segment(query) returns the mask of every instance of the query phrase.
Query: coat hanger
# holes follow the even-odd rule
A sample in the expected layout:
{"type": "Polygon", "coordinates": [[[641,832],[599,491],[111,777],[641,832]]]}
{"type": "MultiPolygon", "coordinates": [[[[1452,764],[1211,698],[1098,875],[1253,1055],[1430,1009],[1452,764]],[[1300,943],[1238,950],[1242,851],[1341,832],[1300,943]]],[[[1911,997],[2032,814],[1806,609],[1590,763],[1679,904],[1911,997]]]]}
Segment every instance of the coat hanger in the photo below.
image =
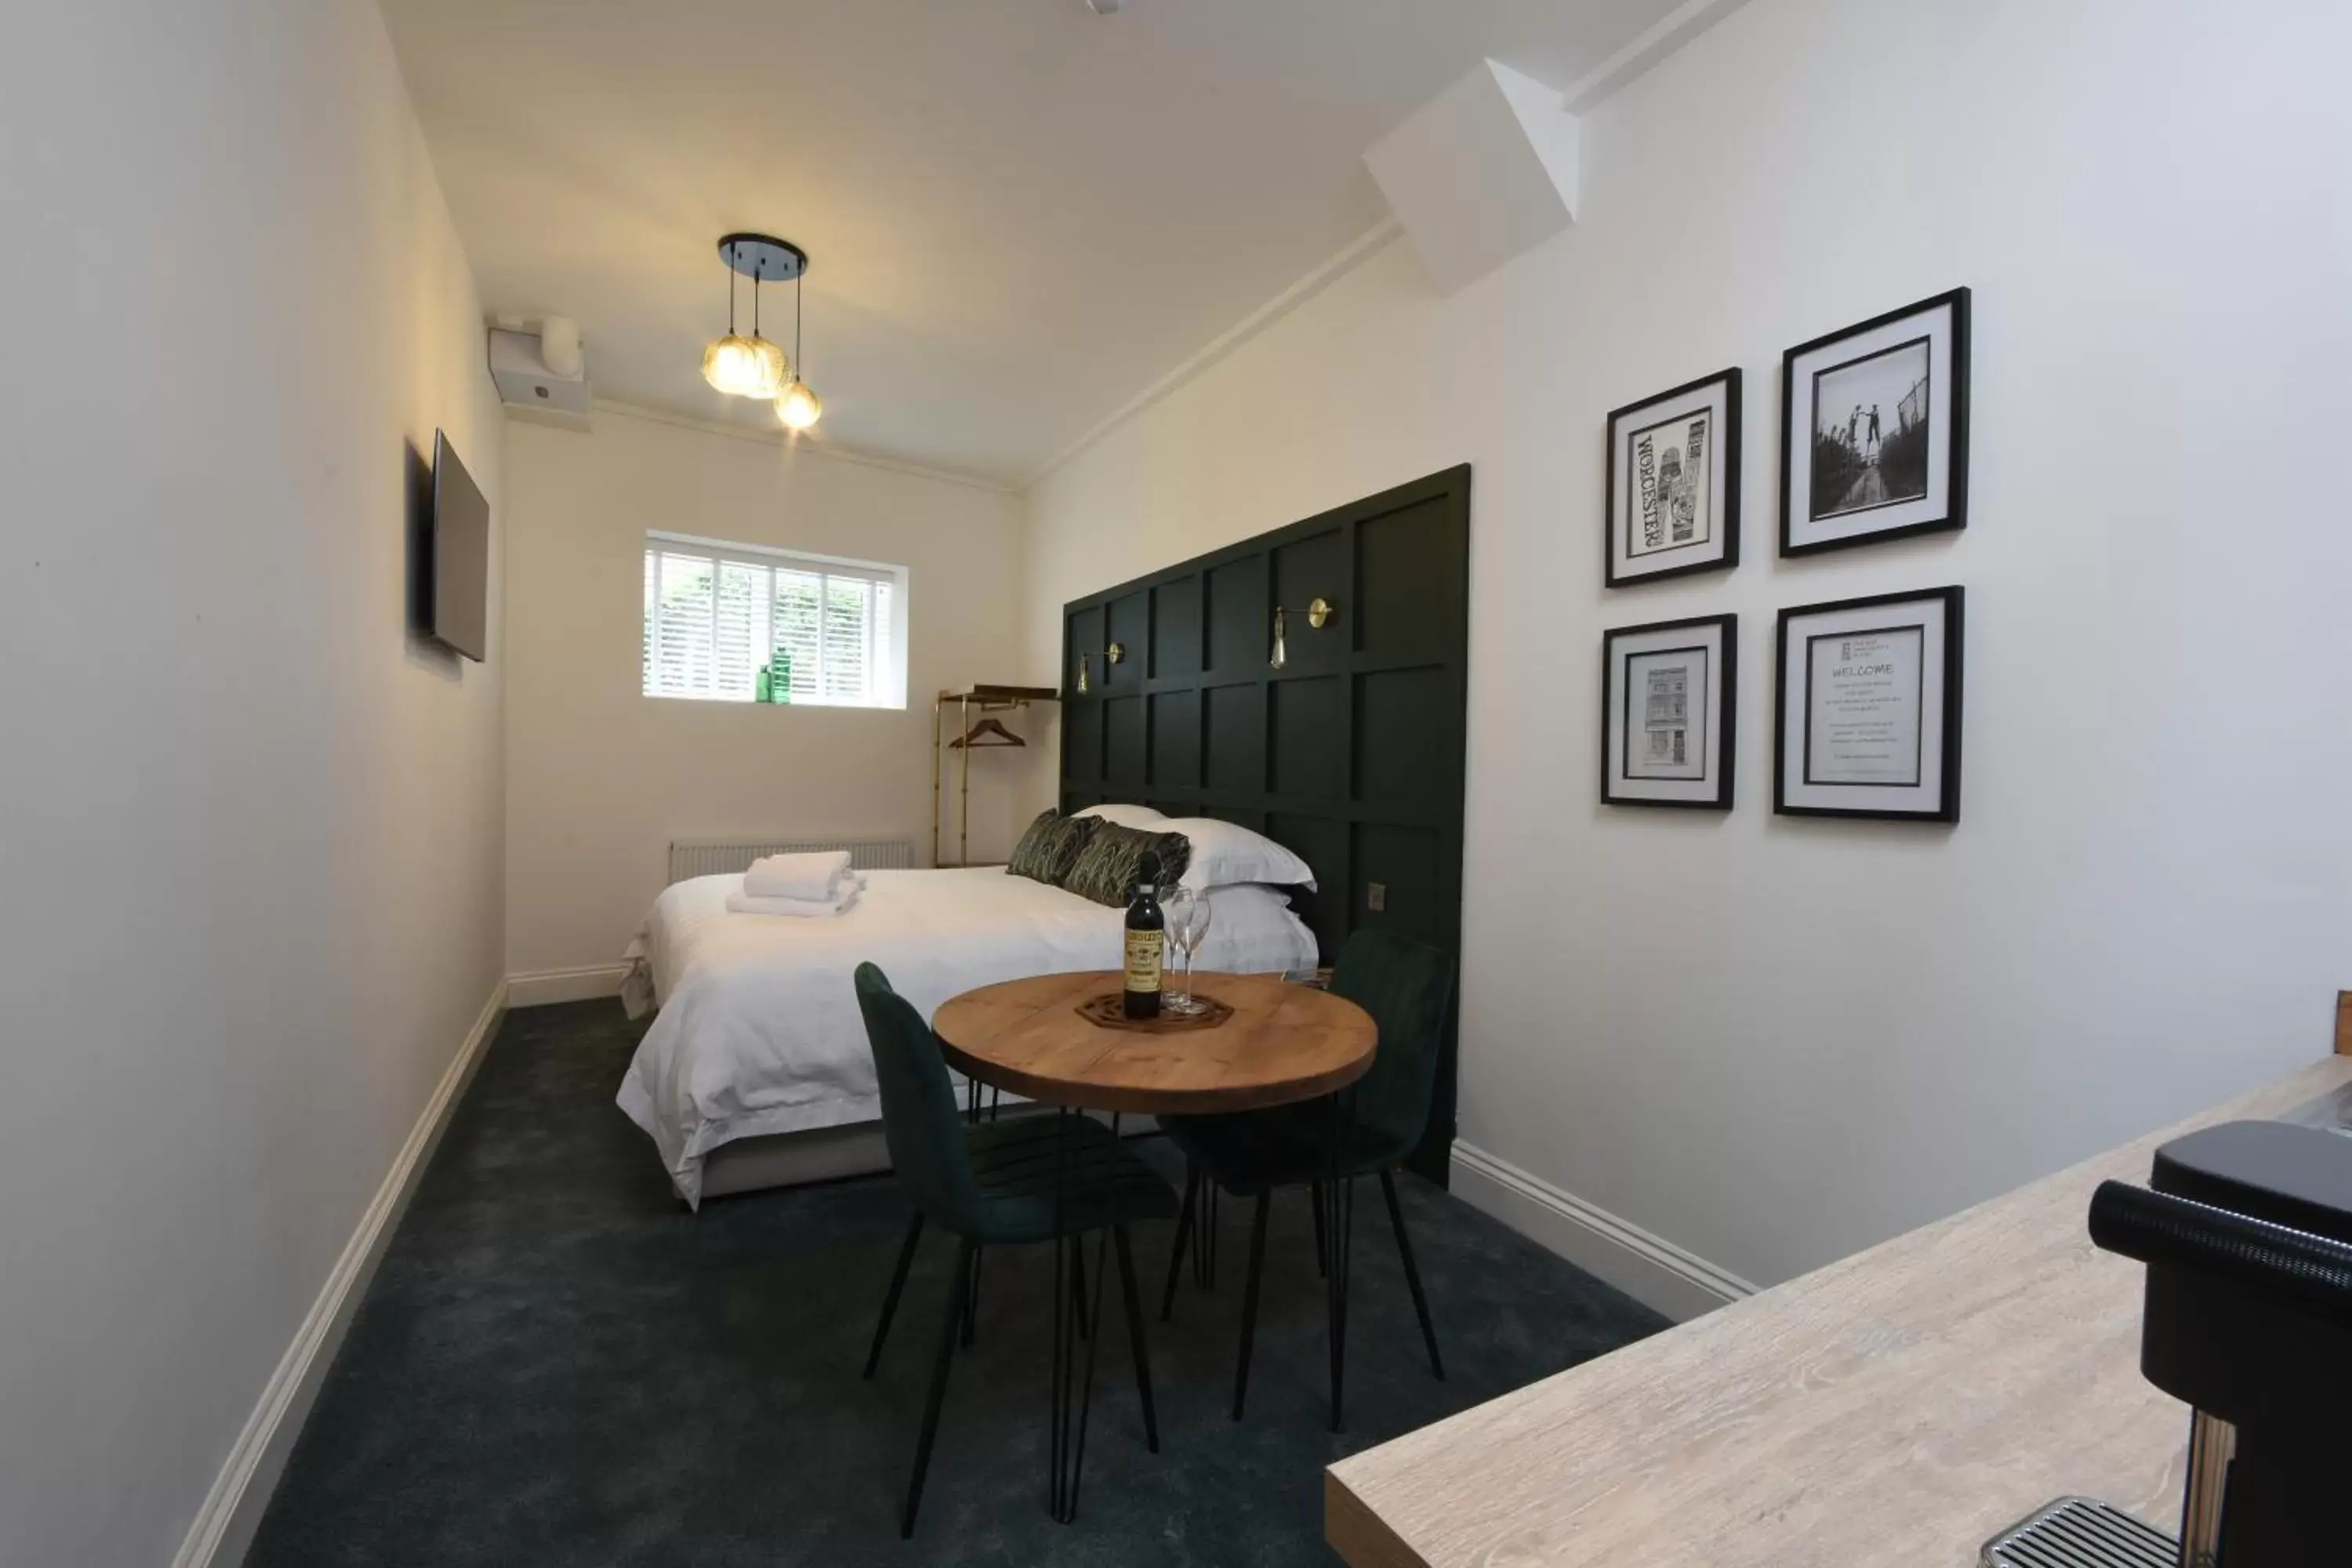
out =
{"type": "Polygon", "coordinates": [[[950,749],[981,749],[1008,747],[1025,747],[1026,743],[1023,738],[1010,731],[994,717],[983,717],[973,724],[966,736],[949,742],[950,749]]]}

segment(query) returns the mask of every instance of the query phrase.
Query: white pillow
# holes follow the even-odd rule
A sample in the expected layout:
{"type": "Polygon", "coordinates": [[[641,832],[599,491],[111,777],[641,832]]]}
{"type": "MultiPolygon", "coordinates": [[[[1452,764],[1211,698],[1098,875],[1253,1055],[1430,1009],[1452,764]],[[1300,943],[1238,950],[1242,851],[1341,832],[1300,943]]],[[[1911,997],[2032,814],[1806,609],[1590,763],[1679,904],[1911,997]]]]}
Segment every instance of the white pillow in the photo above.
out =
{"type": "Polygon", "coordinates": [[[1111,803],[1089,806],[1072,815],[1097,817],[1118,826],[1138,828],[1156,828],[1166,819],[1162,813],[1142,805],[1111,803]]]}
{"type": "Polygon", "coordinates": [[[1296,854],[1264,836],[1233,823],[1214,818],[1162,818],[1149,825],[1152,831],[1182,833],[1191,843],[1191,858],[1180,885],[1197,890],[1239,884],[1301,885],[1313,889],[1317,884],[1311,867],[1296,854]]]}

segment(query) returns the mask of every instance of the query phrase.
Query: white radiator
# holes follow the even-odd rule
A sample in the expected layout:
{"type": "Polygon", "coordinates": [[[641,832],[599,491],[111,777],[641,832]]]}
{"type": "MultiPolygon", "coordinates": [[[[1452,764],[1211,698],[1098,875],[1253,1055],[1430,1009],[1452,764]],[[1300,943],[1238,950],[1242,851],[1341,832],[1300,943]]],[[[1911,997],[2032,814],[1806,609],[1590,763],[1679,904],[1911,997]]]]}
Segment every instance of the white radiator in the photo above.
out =
{"type": "Polygon", "coordinates": [[[908,868],[913,866],[912,847],[909,841],[779,840],[678,840],[670,844],[668,880],[673,883],[695,877],[744,872],[757,858],[774,854],[848,849],[853,869],[908,868]]]}

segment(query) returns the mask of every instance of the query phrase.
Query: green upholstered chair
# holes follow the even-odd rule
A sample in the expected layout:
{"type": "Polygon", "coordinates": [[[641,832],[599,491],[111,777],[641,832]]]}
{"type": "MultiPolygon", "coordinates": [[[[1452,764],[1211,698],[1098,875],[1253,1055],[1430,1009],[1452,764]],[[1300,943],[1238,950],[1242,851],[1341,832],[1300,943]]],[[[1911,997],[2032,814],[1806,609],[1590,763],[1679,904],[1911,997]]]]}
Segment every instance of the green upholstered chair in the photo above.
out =
{"type": "Polygon", "coordinates": [[[937,1039],[918,1011],[894,991],[877,966],[863,963],[854,983],[877,1067],[887,1144],[896,1172],[915,1205],[876,1328],[864,1375],[873,1376],[927,1221],[958,1238],[958,1251],[901,1520],[902,1535],[910,1535],[943,1401],[950,1361],[982,1247],[1046,1242],[1109,1226],[1115,1246],[1148,1447],[1157,1452],[1156,1419],[1128,1226],[1131,1220],[1168,1218],[1177,1209],[1173,1189],[1091,1118],[1035,1115],[973,1125],[962,1120],[937,1039]],[[1057,1172],[1069,1178],[1056,1204],[1057,1172]]]}
{"type": "MultiPolygon", "coordinates": [[[[1454,962],[1441,951],[1369,927],[1353,933],[1341,947],[1329,989],[1365,1008],[1378,1026],[1378,1046],[1372,1067],[1353,1088],[1352,1135],[1338,1165],[1341,1179],[1378,1174],[1433,1373],[1444,1379],[1442,1358],[1397,1194],[1394,1174],[1425,1135],[1454,981],[1454,962]]],[[[1162,1319],[1170,1315],[1187,1246],[1193,1242],[1206,1182],[1255,1204],[1232,1417],[1240,1419],[1245,1396],[1271,1195],[1280,1186],[1307,1187],[1315,1199],[1318,1264],[1327,1267],[1333,1238],[1326,1238],[1322,1184],[1331,1172],[1330,1129],[1342,1123],[1325,1100],[1229,1115],[1163,1117],[1159,1121],[1188,1159],[1188,1180],[1170,1261],[1162,1319]]],[[[1342,1355],[1333,1355],[1330,1421],[1337,1431],[1341,1411],[1342,1355]]],[[[1344,1295],[1334,1296],[1335,1338],[1343,1350],[1344,1295]]]]}

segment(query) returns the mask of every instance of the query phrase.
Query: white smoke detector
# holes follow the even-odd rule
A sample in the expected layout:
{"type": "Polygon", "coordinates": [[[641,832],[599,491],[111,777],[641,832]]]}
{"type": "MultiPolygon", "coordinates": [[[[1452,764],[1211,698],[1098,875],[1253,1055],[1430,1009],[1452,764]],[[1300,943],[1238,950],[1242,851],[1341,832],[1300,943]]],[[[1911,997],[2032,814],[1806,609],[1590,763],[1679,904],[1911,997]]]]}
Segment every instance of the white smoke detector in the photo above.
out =
{"type": "Polygon", "coordinates": [[[1109,16],[1120,10],[1123,0],[1087,0],[1088,8],[1098,16],[1109,16]]]}
{"type": "Polygon", "coordinates": [[[533,324],[513,316],[499,315],[488,333],[488,364],[501,400],[510,412],[525,420],[583,432],[591,428],[592,385],[587,378],[577,323],[567,317],[547,317],[533,324]]]}

